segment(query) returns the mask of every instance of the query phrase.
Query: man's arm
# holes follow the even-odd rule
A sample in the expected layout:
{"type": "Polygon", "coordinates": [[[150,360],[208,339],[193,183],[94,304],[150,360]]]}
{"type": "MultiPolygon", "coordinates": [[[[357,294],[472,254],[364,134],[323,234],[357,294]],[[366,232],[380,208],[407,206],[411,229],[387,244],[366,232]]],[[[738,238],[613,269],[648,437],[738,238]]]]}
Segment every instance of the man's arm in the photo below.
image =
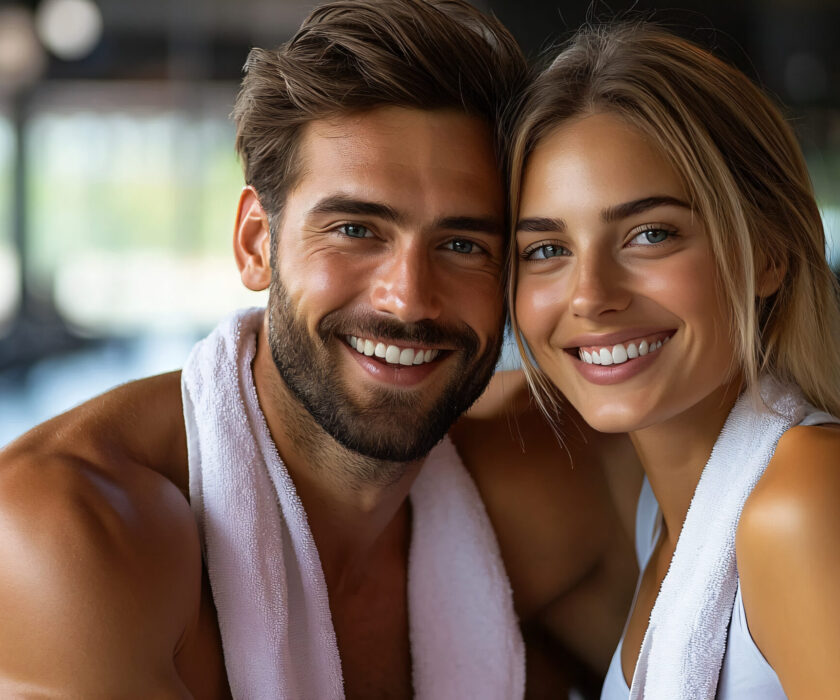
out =
{"type": "Polygon", "coordinates": [[[80,420],[72,415],[55,418],[0,452],[0,627],[0,697],[152,698],[190,697],[174,665],[180,646],[190,638],[198,621],[201,567],[197,530],[186,500],[172,483],[147,467],[112,455],[107,446],[72,438],[80,420]]]}
{"type": "Polygon", "coordinates": [[[571,409],[561,430],[565,445],[561,447],[546,420],[532,400],[521,372],[497,373],[485,395],[453,429],[452,436],[481,493],[495,529],[514,591],[517,611],[526,629],[538,629],[584,662],[597,674],[604,673],[620,636],[633,594],[637,573],[631,536],[621,514],[629,509],[615,498],[635,503],[641,481],[641,470],[625,436],[604,436],[593,433],[571,409]],[[613,489],[611,470],[621,475],[621,488],[613,489]],[[604,464],[618,459],[623,464],[604,464]]]}

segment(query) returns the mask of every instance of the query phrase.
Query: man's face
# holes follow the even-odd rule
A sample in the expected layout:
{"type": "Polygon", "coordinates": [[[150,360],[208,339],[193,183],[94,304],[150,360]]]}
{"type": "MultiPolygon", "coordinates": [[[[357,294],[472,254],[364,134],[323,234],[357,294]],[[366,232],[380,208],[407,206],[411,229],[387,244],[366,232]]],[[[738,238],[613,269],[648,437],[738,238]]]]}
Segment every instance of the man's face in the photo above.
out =
{"type": "Polygon", "coordinates": [[[456,112],[382,108],[365,113],[311,123],[303,135],[300,152],[303,175],[289,195],[275,228],[269,307],[269,341],[274,361],[287,387],[327,432],[342,445],[372,458],[404,462],[423,457],[443,436],[453,421],[478,397],[492,373],[500,345],[503,298],[500,282],[504,249],[503,194],[488,127],[479,120],[456,112]]]}

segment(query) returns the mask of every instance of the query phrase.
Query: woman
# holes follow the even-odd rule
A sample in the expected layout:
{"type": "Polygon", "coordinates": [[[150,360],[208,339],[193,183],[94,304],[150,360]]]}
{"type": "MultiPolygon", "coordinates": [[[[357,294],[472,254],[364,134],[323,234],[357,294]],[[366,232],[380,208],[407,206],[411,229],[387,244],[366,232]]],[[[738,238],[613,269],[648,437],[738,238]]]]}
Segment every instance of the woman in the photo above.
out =
{"type": "Polygon", "coordinates": [[[823,229],[800,148],[777,109],[745,76],[692,44],[651,26],[622,25],[581,31],[529,88],[519,112],[511,154],[516,240],[511,252],[511,311],[529,379],[546,412],[553,413],[562,394],[597,431],[629,433],[647,475],[637,507],[636,540],[641,575],[632,609],[605,683],[602,698],[798,698],[838,697],[840,684],[840,432],[832,415],[840,415],[840,317],[835,280],[825,260],[823,229]]]}

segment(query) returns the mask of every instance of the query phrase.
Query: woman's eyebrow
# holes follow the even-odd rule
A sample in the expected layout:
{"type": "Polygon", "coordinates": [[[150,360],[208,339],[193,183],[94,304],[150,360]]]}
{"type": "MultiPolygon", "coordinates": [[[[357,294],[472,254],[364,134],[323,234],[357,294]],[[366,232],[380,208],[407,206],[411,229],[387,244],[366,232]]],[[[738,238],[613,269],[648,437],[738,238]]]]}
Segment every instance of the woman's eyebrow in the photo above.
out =
{"type": "Polygon", "coordinates": [[[601,215],[602,220],[606,223],[611,223],[643,212],[661,206],[675,206],[691,210],[691,206],[686,202],[675,197],[664,195],[658,195],[644,198],[612,206],[602,210],[601,215]]]}
{"type": "Polygon", "coordinates": [[[516,228],[517,232],[559,233],[566,231],[566,225],[565,221],[561,219],[542,217],[520,219],[517,223],[516,228]]]}

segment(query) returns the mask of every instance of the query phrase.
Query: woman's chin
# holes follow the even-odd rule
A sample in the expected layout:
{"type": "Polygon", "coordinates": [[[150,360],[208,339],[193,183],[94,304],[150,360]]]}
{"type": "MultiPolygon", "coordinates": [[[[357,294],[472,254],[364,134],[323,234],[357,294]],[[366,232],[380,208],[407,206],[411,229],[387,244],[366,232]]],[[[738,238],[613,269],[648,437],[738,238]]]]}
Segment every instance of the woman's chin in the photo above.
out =
{"type": "Polygon", "coordinates": [[[596,408],[590,406],[575,406],[576,409],[589,426],[598,432],[607,433],[629,433],[645,427],[636,411],[615,404],[596,408]]]}

